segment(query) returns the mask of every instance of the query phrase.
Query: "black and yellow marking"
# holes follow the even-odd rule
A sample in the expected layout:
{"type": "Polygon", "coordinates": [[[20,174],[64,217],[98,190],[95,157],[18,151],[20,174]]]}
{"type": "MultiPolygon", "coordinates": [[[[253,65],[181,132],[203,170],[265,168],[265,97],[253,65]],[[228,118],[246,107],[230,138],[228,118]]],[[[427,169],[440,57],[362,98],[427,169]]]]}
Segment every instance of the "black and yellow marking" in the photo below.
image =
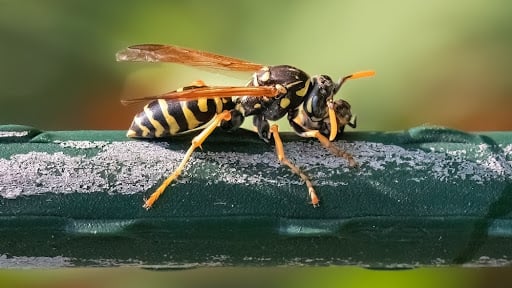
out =
{"type": "MultiPolygon", "coordinates": [[[[190,131],[199,128],[207,123],[218,114],[225,110],[229,110],[234,108],[234,104],[232,98],[214,98],[210,99],[200,98],[196,100],[186,101],[176,101],[161,99],[152,101],[145,106],[143,111],[136,115],[126,135],[132,138],[160,138],[167,137],[190,131]]],[[[175,90],[178,92],[191,89],[205,87],[206,85],[202,80],[196,80],[191,85],[175,90]]]]}
{"type": "Polygon", "coordinates": [[[291,101],[289,98],[285,98],[281,99],[279,104],[282,109],[286,109],[289,105],[291,101]]]}
{"type": "Polygon", "coordinates": [[[307,79],[305,83],[303,88],[296,90],[295,94],[300,97],[304,97],[308,91],[309,87],[310,89],[311,80],[309,79],[307,79]]]}
{"type": "Polygon", "coordinates": [[[200,99],[192,101],[169,101],[161,99],[153,101],[146,105],[143,111],[136,115],[128,131],[127,136],[133,138],[159,138],[172,136],[178,134],[187,132],[194,129],[199,128],[209,122],[217,114],[225,110],[232,109],[233,103],[220,98],[212,99],[200,99]]]}

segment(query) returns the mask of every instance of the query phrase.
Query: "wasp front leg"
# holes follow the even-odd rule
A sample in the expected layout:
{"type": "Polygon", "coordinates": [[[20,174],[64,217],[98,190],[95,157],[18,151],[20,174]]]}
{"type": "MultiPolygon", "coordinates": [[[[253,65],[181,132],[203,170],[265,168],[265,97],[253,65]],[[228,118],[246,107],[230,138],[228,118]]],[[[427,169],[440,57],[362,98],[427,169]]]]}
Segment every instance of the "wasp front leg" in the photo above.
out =
{"type": "Polygon", "coordinates": [[[299,167],[294,164],[285,156],[283,144],[279,134],[277,125],[272,125],[270,128],[270,133],[272,133],[275,145],[276,153],[278,158],[281,163],[289,167],[293,173],[297,174],[305,183],[308,189],[309,196],[311,200],[311,204],[315,207],[319,207],[319,200],[315,190],[311,181],[308,175],[301,171],[299,167]]]}
{"type": "MultiPolygon", "coordinates": [[[[333,143],[317,129],[309,130],[295,121],[299,111],[295,111],[295,113],[290,113],[288,119],[291,126],[294,129],[295,133],[302,137],[309,138],[315,138],[328,150],[333,154],[339,157],[345,158],[348,162],[350,167],[355,167],[358,165],[352,155],[344,150],[338,147],[333,143]]],[[[314,122],[308,122],[310,127],[315,127],[314,122]]],[[[308,118],[302,120],[306,121],[312,121],[308,118]]],[[[321,121],[316,124],[321,123],[321,121]]]]}

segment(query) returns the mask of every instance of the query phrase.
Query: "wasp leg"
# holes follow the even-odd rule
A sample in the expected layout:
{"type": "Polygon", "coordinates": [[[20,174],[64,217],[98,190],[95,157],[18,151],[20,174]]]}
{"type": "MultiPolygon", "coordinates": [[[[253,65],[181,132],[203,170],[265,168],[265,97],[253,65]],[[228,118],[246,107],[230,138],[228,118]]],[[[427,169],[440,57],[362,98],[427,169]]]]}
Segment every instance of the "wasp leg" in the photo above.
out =
{"type": "Polygon", "coordinates": [[[283,144],[279,134],[277,125],[273,125],[270,127],[270,131],[272,134],[274,139],[276,152],[278,158],[281,163],[289,167],[293,173],[298,174],[305,183],[308,188],[309,196],[311,200],[311,204],[315,207],[319,207],[319,200],[315,190],[311,181],[308,175],[303,172],[285,156],[284,151],[283,144]]]}
{"type": "Polygon", "coordinates": [[[261,115],[255,115],[253,118],[253,125],[258,128],[257,129],[257,130],[259,137],[267,143],[269,143],[271,135],[270,136],[269,129],[269,124],[267,120],[261,115]]]}
{"type": "Polygon", "coordinates": [[[200,149],[202,144],[206,139],[215,129],[223,120],[228,121],[231,117],[231,112],[226,110],[221,113],[216,115],[212,122],[199,134],[192,139],[192,144],[187,151],[183,159],[176,170],[161,184],[149,198],[145,200],[143,207],[147,209],[150,209],[156,200],[163,194],[165,190],[170,184],[173,180],[177,179],[182,172],[190,158],[194,150],[199,147],[200,149]]]}
{"type": "Polygon", "coordinates": [[[346,124],[352,128],[356,128],[357,126],[357,115],[354,115],[351,120],[352,121],[350,121],[346,124]]]}
{"type": "MultiPolygon", "coordinates": [[[[318,130],[306,130],[303,126],[296,122],[294,120],[297,115],[297,112],[293,113],[289,113],[288,119],[291,127],[294,129],[295,133],[302,137],[309,138],[317,138],[322,145],[333,154],[339,157],[343,157],[349,162],[349,166],[353,167],[357,166],[357,162],[356,162],[351,154],[334,145],[331,141],[318,130]]],[[[344,128],[344,125],[340,127],[344,128]]]]}
{"type": "Polygon", "coordinates": [[[309,131],[301,132],[300,136],[304,137],[313,138],[317,138],[322,145],[332,153],[337,156],[340,157],[345,158],[349,163],[349,167],[354,167],[358,165],[357,163],[351,154],[336,146],[317,130],[313,130],[309,131]]]}

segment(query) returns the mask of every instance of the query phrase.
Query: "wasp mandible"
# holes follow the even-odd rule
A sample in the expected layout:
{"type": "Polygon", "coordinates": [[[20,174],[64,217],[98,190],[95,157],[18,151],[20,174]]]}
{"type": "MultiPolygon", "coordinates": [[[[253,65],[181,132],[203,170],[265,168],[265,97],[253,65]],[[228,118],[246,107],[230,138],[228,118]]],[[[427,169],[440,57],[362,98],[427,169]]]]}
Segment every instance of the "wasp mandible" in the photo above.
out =
{"type": "Polygon", "coordinates": [[[362,71],[343,77],[336,82],[326,75],[310,76],[300,69],[287,65],[268,66],[207,52],[170,45],[149,44],[131,46],[115,54],[118,61],[166,62],[236,71],[253,72],[252,78],[245,87],[231,86],[209,86],[200,80],[180,89],[159,95],[127,100],[123,103],[150,101],[140,113],[136,115],[127,133],[128,138],[158,138],[169,137],[199,128],[204,128],[193,140],[182,161],[172,174],[165,180],[145,202],[143,207],[149,210],[173,180],[177,179],[184,169],[194,150],[199,147],[218,126],[226,130],[238,129],[246,116],[253,116],[253,123],[260,138],[266,142],[274,142],[277,156],[280,162],[288,167],[304,181],[308,189],[309,197],[313,206],[318,206],[319,200],[309,176],[285,156],[277,125],[270,125],[268,121],[275,121],[286,116],[292,128],[299,136],[318,139],[321,144],[335,155],[346,159],[351,167],[358,165],[352,156],[332,143],[338,134],[342,133],[345,126],[356,127],[356,117],[352,116],[350,103],[342,99],[334,100],[334,96],[346,80],[374,76],[374,71],[362,71]]]}

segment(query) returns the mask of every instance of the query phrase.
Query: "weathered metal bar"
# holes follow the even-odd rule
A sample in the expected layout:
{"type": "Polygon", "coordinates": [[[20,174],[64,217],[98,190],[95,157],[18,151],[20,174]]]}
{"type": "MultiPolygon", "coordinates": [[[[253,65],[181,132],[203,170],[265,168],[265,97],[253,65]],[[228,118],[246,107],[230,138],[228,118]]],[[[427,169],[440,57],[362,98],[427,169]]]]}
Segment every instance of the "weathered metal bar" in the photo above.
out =
{"type": "Polygon", "coordinates": [[[307,189],[298,177],[279,164],[272,146],[263,143],[252,133],[244,130],[234,133],[215,132],[193,156],[181,178],[171,186],[149,212],[142,208],[143,201],[178,164],[188,147],[191,136],[179,137],[164,141],[136,141],[125,138],[124,131],[67,131],[45,132],[22,126],[0,126],[0,267],[35,266],[100,266],[131,265],[168,268],[177,267],[249,265],[258,266],[283,265],[353,265],[382,268],[396,268],[439,265],[469,265],[482,266],[509,265],[512,258],[512,132],[467,133],[438,127],[420,127],[401,132],[348,132],[336,144],[353,154],[360,166],[350,169],[345,160],[332,155],[314,140],[302,139],[290,134],[283,134],[287,156],[311,176],[321,201],[318,209],[308,205],[307,189]]]}

